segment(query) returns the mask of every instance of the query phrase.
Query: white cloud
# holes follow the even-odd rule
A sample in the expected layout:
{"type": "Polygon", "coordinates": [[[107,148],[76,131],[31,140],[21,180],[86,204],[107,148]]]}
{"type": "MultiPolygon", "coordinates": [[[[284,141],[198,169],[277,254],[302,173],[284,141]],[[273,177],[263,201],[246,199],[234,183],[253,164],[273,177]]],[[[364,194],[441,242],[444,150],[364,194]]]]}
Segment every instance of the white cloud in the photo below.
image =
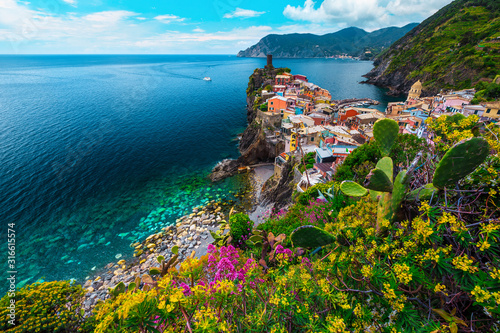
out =
{"type": "MultiPolygon", "coordinates": [[[[22,4],[13,0],[0,0],[0,52],[5,53],[182,53],[229,53],[234,54],[240,50],[255,43],[264,36],[275,31],[270,26],[256,26],[207,32],[199,27],[176,31],[163,31],[160,34],[158,25],[151,25],[151,20],[140,20],[141,14],[129,11],[109,11],[92,13],[85,15],[70,13],[55,14],[29,8],[27,4],[22,4]]],[[[157,18],[156,20],[164,20],[181,19],[170,16],[157,18]]]]}
{"type": "Polygon", "coordinates": [[[149,37],[135,43],[136,46],[145,47],[161,47],[193,42],[199,43],[208,42],[219,42],[223,41],[227,42],[240,41],[244,41],[252,43],[256,42],[265,35],[272,32],[272,28],[268,26],[253,26],[246,28],[238,28],[228,31],[209,32],[197,33],[185,33],[177,31],[168,31],[164,33],[149,37]]]}
{"type": "Polygon", "coordinates": [[[165,14],[167,15],[160,15],[153,18],[163,23],[167,23],[166,24],[173,22],[181,22],[185,20],[185,18],[182,18],[178,16],[169,14],[165,14]]]}
{"type": "Polygon", "coordinates": [[[114,24],[130,17],[139,15],[138,13],[122,10],[118,10],[116,11],[105,11],[89,14],[83,17],[83,19],[94,22],[97,22],[107,24],[114,24]]]}
{"type": "Polygon", "coordinates": [[[64,2],[72,6],[76,7],[77,1],[75,0],[63,0],[64,2]]]}
{"type": "Polygon", "coordinates": [[[303,6],[295,6],[287,5],[282,13],[288,18],[297,21],[305,21],[315,23],[324,23],[335,24],[339,26],[355,26],[363,28],[377,28],[394,25],[401,25],[413,22],[418,22],[428,17],[453,0],[351,0],[347,1],[331,0],[323,0],[319,6],[312,0],[305,0],[303,6]]]}
{"type": "Polygon", "coordinates": [[[142,21],[147,19],[144,17],[136,17],[137,20],[141,20],[142,21]]]}
{"type": "Polygon", "coordinates": [[[12,26],[17,24],[31,20],[34,16],[40,14],[40,12],[32,10],[25,6],[20,5],[14,0],[0,0],[0,25],[8,26],[12,26]]]}
{"type": "Polygon", "coordinates": [[[261,15],[265,13],[264,11],[260,12],[252,10],[244,9],[240,8],[236,8],[233,12],[227,13],[222,17],[227,18],[247,18],[256,17],[261,15]]]}

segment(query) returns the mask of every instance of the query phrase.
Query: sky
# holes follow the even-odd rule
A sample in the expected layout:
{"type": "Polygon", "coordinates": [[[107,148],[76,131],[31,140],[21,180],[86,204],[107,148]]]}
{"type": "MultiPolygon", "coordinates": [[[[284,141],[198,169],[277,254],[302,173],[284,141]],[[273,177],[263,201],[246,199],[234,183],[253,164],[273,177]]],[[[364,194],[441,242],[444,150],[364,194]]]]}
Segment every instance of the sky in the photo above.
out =
{"type": "Polygon", "coordinates": [[[402,26],[414,22],[421,22],[452,0],[256,0],[249,1],[239,0],[36,0],[28,1],[0,0],[0,54],[233,54],[254,44],[267,34],[304,33],[327,34],[352,25],[370,31],[389,26],[402,26]]]}

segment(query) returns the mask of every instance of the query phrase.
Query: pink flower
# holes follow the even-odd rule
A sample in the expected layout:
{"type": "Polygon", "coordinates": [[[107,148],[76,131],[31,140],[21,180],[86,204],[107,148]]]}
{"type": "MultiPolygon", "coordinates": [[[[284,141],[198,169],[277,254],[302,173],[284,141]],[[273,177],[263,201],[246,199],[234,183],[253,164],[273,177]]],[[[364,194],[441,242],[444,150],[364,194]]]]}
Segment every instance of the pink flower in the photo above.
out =
{"type": "Polygon", "coordinates": [[[185,296],[189,296],[192,292],[190,287],[186,284],[185,283],[181,283],[180,282],[179,287],[183,288],[183,292],[185,296]]]}

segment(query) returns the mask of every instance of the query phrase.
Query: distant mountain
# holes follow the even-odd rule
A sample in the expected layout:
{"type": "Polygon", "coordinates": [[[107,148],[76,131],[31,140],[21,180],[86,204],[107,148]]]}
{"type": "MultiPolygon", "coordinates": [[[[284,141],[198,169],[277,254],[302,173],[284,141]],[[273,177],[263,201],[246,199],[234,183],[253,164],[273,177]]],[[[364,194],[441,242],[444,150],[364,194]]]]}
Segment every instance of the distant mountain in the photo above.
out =
{"type": "Polygon", "coordinates": [[[407,93],[414,82],[420,80],[423,84],[423,95],[435,94],[441,89],[454,88],[458,89],[470,87],[480,80],[490,80],[500,73],[500,0],[457,0],[441,9],[412,30],[377,57],[374,63],[376,67],[372,71],[365,75],[370,83],[391,88],[394,94],[407,93]]]}
{"type": "Polygon", "coordinates": [[[419,24],[413,23],[400,28],[396,27],[390,27],[377,30],[369,33],[362,29],[354,27],[344,29],[337,32],[323,35],[307,34],[299,34],[299,33],[280,35],[272,34],[263,38],[256,44],[243,51],[238,52],[238,57],[264,57],[268,54],[272,54],[276,58],[304,58],[327,57],[345,54],[352,56],[364,56],[366,51],[368,51],[367,56],[371,53],[373,55],[377,54],[382,50],[389,47],[394,42],[402,37],[413,28],[419,24]]]}

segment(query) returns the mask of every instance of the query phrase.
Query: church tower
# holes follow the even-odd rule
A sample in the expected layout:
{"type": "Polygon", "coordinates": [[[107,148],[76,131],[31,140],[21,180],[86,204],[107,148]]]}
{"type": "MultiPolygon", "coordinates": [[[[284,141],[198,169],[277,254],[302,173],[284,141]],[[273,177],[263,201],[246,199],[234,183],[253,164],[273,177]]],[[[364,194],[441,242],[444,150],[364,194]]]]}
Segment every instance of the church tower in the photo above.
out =
{"type": "Polygon", "coordinates": [[[413,84],[408,94],[408,98],[406,99],[416,99],[420,98],[421,93],[422,89],[422,84],[419,79],[418,81],[413,84]]]}

